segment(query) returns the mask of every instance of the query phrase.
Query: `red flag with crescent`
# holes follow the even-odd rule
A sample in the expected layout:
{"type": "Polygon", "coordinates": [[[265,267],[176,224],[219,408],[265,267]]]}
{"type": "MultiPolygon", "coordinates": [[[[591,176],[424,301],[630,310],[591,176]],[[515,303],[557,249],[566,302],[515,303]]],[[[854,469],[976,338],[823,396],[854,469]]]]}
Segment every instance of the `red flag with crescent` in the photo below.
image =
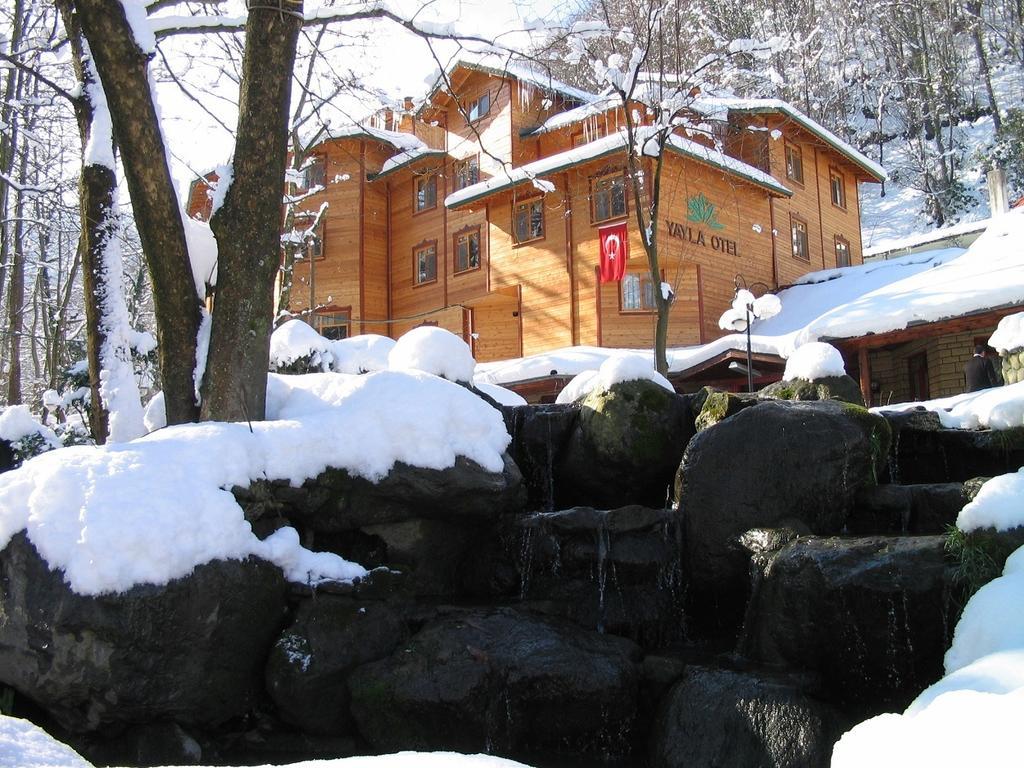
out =
{"type": "Polygon", "coordinates": [[[621,281],[625,273],[626,263],[628,256],[628,243],[626,223],[622,222],[617,224],[599,228],[600,248],[600,283],[608,282],[621,281]]]}

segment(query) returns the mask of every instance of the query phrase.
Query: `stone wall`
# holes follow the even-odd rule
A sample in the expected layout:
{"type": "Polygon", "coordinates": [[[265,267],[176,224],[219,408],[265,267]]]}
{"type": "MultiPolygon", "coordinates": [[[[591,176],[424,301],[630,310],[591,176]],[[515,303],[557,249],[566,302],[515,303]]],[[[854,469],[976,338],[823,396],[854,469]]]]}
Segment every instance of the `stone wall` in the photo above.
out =
{"type": "Polygon", "coordinates": [[[965,332],[910,342],[888,349],[871,350],[870,358],[872,380],[880,386],[873,394],[873,405],[884,405],[890,403],[905,402],[911,399],[908,360],[915,355],[923,353],[927,356],[929,395],[932,399],[964,393],[964,366],[972,355],[975,339],[981,337],[987,339],[995,329],[992,325],[965,332]]]}

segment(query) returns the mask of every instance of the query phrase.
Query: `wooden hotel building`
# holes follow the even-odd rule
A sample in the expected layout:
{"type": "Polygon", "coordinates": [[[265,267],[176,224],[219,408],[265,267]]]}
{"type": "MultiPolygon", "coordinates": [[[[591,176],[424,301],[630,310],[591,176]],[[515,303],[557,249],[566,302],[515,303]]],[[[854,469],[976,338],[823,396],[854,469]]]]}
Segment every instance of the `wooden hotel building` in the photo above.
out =
{"type": "MultiPolygon", "coordinates": [[[[481,56],[456,61],[416,111],[385,115],[371,124],[333,133],[316,146],[306,167],[306,186],[318,190],[301,203],[308,213],[327,207],[294,270],[290,310],[297,313],[314,306],[313,326],[334,339],[369,332],[395,337],[423,323],[439,325],[465,338],[479,361],[513,358],[566,346],[651,347],[654,331],[653,290],[644,252],[637,233],[625,172],[625,146],[615,102],[551,80],[527,68],[481,56]],[[621,282],[598,282],[600,228],[625,221],[629,244],[626,273],[621,282]]],[[[733,299],[735,275],[776,288],[812,270],[862,263],[858,184],[883,180],[882,168],[785,103],[769,100],[694,99],[694,119],[706,128],[699,135],[679,136],[664,159],[659,237],[663,279],[674,291],[668,345],[695,345],[721,336],[717,320],[733,299]]],[[[195,214],[206,205],[204,184],[194,186],[190,207],[195,214]]]]}

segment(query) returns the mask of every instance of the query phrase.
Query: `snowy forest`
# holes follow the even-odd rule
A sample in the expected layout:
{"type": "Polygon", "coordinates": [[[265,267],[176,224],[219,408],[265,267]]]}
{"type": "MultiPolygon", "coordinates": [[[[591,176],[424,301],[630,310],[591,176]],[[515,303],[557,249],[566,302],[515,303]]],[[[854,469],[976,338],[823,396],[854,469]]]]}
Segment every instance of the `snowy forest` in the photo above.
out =
{"type": "MultiPolygon", "coordinates": [[[[217,322],[246,328],[273,322],[265,306],[240,307],[251,314],[216,319],[209,348],[195,349],[198,330],[208,319],[194,295],[174,297],[174,291],[211,275],[169,276],[175,250],[196,249],[187,223],[169,235],[165,223],[179,218],[183,188],[174,202],[153,192],[161,153],[196,177],[211,168],[189,157],[189,145],[203,145],[204,136],[153,137],[118,126],[134,120],[133,82],[150,82],[213,125],[212,131],[235,138],[235,123],[253,130],[249,153],[266,152],[260,133],[267,125],[240,119],[238,109],[258,109],[244,91],[276,67],[292,75],[288,120],[293,168],[328,123],[364,120],[384,106],[401,108],[401,95],[357,64],[368,52],[400,59],[402,54],[380,50],[379,24],[403,28],[431,43],[422,75],[444,66],[452,46],[505,45],[500,34],[421,22],[422,4],[330,3],[304,17],[282,6],[281,19],[292,14],[295,56],[245,63],[244,19],[230,3],[154,1],[123,6],[153,17],[141,61],[125,63],[124,94],[102,93],[94,62],[109,68],[100,41],[110,39],[101,2],[3,0],[0,33],[0,203],[3,215],[0,239],[0,403],[65,414],[85,411],[90,400],[89,353],[106,377],[91,386],[106,388],[106,399],[140,386],[142,399],[161,387],[184,403],[198,385],[195,362],[206,355],[216,369],[265,369],[265,357],[247,361],[229,334],[217,334],[217,322]],[[161,360],[162,354],[189,361],[174,372],[161,360]],[[162,311],[179,319],[163,329],[154,318],[162,311]],[[107,102],[121,146],[114,152],[107,102]]],[[[864,201],[865,244],[875,240],[987,216],[984,174],[994,163],[1006,168],[1012,196],[1024,193],[1024,10],[1021,0],[869,0],[863,3],[737,0],[594,0],[586,4],[546,6],[528,41],[509,48],[548,67],[557,78],[600,92],[593,70],[574,57],[571,31],[602,22],[606,29],[648,32],[647,68],[665,73],[698,72],[716,51],[728,50],[729,64],[702,78],[702,89],[741,96],[768,96],[786,99],[887,167],[890,181],[864,201]]],[[[219,406],[216,386],[206,381],[203,418],[245,419],[228,387],[229,406],[219,406]]],[[[244,182],[263,189],[264,210],[280,208],[284,168],[277,178],[248,174],[244,182]]],[[[119,432],[94,408],[84,419],[94,436],[119,432]]],[[[224,246],[231,235],[214,221],[222,273],[233,268],[224,246]]],[[[167,405],[171,421],[194,418],[192,402],[176,407],[172,396],[167,405]]],[[[225,204],[235,232],[247,231],[229,199],[225,204]]],[[[64,430],[67,443],[90,439],[87,429],[64,430]]],[[[237,134],[236,173],[245,136],[237,134]]],[[[262,410],[255,401],[241,404],[243,412],[262,410]]]]}

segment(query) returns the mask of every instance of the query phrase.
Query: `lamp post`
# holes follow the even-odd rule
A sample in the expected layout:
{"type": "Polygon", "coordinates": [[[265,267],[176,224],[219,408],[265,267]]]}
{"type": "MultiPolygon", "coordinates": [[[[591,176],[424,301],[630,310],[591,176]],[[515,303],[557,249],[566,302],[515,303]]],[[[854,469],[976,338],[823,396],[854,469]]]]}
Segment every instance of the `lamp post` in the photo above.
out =
{"type": "Polygon", "coordinates": [[[741,330],[741,324],[746,336],[746,359],[748,392],[753,392],[753,372],[752,359],[751,324],[754,319],[766,319],[775,315],[781,310],[781,303],[775,295],[771,293],[768,285],[759,281],[748,285],[742,274],[736,274],[734,281],[734,296],[731,308],[724,312],[718,325],[725,330],[741,330]],[[754,293],[757,289],[761,291],[761,296],[755,298],[754,293]]]}

